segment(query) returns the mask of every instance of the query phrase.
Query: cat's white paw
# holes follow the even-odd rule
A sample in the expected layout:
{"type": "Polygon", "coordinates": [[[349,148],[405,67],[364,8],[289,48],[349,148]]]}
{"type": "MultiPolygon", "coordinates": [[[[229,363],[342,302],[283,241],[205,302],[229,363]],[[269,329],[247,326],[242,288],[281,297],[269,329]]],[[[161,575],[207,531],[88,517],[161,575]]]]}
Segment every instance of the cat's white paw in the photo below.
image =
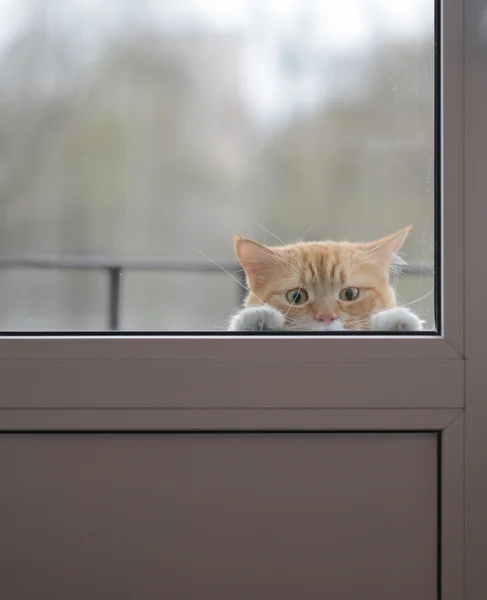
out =
{"type": "Polygon", "coordinates": [[[228,331],[276,331],[284,329],[285,319],[283,314],[271,306],[265,305],[264,306],[248,307],[241,310],[231,319],[228,331]]]}
{"type": "Polygon", "coordinates": [[[403,307],[396,307],[382,311],[372,316],[371,320],[372,330],[377,331],[396,331],[400,332],[419,331],[423,330],[422,322],[421,319],[407,308],[403,307]]]}

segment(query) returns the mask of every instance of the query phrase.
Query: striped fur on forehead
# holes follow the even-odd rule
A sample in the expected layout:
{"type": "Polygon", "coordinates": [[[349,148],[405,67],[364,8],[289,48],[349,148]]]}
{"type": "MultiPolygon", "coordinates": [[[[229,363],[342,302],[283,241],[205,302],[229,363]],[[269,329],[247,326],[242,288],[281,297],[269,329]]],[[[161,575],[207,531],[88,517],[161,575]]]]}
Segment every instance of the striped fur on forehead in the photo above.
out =
{"type": "Polygon", "coordinates": [[[350,267],[352,258],[350,250],[339,244],[323,244],[313,251],[310,257],[310,261],[315,267],[316,280],[324,280],[332,284],[339,284],[343,285],[346,281],[347,271],[350,267]]]}
{"type": "Polygon", "coordinates": [[[300,271],[302,284],[310,284],[323,281],[333,284],[345,285],[350,273],[361,263],[360,253],[351,244],[334,242],[312,242],[310,243],[300,243],[282,248],[273,248],[277,255],[276,260],[283,259],[297,271],[300,271]]]}

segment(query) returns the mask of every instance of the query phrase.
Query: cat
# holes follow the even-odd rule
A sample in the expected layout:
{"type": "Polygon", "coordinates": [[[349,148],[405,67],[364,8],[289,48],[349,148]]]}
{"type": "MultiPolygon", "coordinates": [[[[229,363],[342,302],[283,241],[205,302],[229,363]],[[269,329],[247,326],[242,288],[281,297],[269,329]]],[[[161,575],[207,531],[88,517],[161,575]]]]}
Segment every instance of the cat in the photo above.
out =
{"type": "Polygon", "coordinates": [[[364,331],[422,331],[424,322],[406,307],[397,306],[395,292],[390,283],[390,273],[396,265],[404,263],[397,255],[411,227],[407,227],[397,232],[374,242],[360,243],[325,241],[305,242],[273,247],[263,245],[251,239],[235,236],[235,251],[246,275],[248,294],[244,302],[245,307],[231,317],[227,331],[303,331],[334,332],[351,330],[364,331]]]}

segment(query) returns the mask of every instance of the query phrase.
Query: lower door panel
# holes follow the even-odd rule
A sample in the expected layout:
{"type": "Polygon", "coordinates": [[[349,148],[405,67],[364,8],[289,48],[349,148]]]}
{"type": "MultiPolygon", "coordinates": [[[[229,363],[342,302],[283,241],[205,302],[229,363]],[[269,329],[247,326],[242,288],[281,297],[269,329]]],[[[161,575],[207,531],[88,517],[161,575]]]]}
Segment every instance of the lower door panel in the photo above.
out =
{"type": "Polygon", "coordinates": [[[207,600],[437,600],[438,472],[438,437],[432,433],[220,433],[156,434],[24,433],[0,435],[0,596],[9,600],[44,598],[52,600],[207,600]]]}

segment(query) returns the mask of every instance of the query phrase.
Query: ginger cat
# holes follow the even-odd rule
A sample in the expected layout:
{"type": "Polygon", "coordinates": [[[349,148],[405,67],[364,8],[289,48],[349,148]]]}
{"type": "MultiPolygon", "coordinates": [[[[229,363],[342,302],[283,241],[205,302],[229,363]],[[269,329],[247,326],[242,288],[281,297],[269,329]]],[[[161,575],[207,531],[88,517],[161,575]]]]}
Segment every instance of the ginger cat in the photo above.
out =
{"type": "Polygon", "coordinates": [[[338,242],[332,241],[302,242],[270,248],[252,240],[236,236],[235,245],[237,256],[246,273],[248,295],[245,301],[245,308],[241,309],[230,320],[228,331],[302,331],[335,332],[345,330],[372,331],[422,331],[422,321],[412,312],[406,308],[396,306],[395,292],[390,283],[390,270],[402,261],[396,257],[411,227],[407,227],[393,234],[376,241],[365,243],[338,242]]]}

